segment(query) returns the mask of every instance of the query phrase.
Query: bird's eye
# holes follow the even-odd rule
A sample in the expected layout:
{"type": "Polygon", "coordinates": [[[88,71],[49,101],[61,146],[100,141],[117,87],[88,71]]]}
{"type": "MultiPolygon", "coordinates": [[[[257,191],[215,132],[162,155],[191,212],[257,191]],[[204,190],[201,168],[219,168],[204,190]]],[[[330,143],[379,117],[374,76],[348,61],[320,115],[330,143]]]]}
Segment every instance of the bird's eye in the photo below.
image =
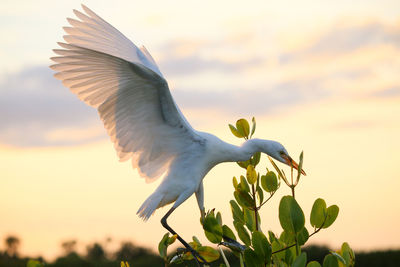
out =
{"type": "Polygon", "coordinates": [[[281,156],[284,156],[285,154],[285,152],[283,151],[281,151],[279,152],[281,156]]]}

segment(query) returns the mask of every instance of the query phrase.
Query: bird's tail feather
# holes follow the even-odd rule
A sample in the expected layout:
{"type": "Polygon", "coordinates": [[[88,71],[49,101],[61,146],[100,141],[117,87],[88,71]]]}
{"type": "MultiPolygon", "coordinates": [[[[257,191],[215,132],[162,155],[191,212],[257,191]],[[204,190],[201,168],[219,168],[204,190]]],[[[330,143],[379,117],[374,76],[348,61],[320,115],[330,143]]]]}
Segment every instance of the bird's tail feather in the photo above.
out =
{"type": "Polygon", "coordinates": [[[153,193],[153,194],[149,196],[141,206],[137,212],[138,216],[144,220],[145,221],[147,221],[149,218],[155,211],[158,208],[163,197],[161,194],[157,194],[153,193]]]}

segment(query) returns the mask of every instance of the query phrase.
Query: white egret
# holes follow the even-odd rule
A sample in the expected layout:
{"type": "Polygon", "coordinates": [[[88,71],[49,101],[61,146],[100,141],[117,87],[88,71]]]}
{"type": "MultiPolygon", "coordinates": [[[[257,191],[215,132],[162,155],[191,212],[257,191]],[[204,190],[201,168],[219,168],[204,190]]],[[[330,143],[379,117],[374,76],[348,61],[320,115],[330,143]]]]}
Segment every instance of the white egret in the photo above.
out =
{"type": "MultiPolygon", "coordinates": [[[[88,8],[82,5],[85,14],[76,10],[74,12],[78,19],[67,18],[72,27],[63,27],[66,33],[64,37],[65,43],[58,43],[62,49],[53,49],[59,56],[50,58],[57,63],[50,67],[57,72],[54,76],[58,79],[84,102],[97,109],[106,129],[114,144],[121,161],[131,160],[133,166],[146,181],[150,182],[164,175],[163,180],[156,190],[142,204],[137,213],[145,221],[159,208],[174,202],[172,207],[161,220],[162,225],[173,234],[177,234],[167,223],[167,218],[174,210],[194,193],[202,215],[204,211],[203,177],[216,165],[222,162],[246,161],[256,152],[263,152],[281,162],[297,168],[297,164],[292,160],[283,146],[275,141],[256,139],[250,139],[241,146],[230,145],[211,134],[194,130],[186,120],[173,100],[167,83],[154,60],[145,47],[139,48],[120,32],[88,8]]],[[[195,253],[179,235],[178,238],[186,248],[195,253]]]]}

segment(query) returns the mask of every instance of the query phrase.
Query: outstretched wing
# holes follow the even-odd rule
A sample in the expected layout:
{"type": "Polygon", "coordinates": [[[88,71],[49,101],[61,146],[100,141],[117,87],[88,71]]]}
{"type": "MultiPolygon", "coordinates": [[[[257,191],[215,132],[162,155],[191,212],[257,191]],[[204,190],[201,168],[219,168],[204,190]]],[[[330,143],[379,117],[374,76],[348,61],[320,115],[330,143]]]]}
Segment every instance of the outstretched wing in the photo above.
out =
{"type": "Polygon", "coordinates": [[[63,28],[69,34],[63,37],[67,43],[59,43],[62,49],[53,50],[58,56],[51,59],[57,63],[50,68],[58,72],[54,75],[83,101],[89,105],[97,108],[100,116],[114,144],[121,161],[131,159],[134,168],[138,168],[140,174],[149,182],[157,178],[167,171],[173,159],[188,152],[196,146],[204,143],[204,139],[199,136],[187,122],[176,105],[171,95],[167,84],[153,59],[143,46],[140,50],[120,32],[82,4],[85,14],[74,10],[75,15],[81,20],[67,19],[72,26],[63,28]]]}

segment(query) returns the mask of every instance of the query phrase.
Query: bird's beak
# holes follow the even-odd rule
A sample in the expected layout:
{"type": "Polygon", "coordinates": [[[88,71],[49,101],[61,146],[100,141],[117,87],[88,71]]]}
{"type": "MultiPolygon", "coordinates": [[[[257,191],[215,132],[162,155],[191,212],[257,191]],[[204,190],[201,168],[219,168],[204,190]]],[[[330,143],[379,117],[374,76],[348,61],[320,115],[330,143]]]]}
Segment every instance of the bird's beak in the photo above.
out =
{"type": "MultiPolygon", "coordinates": [[[[283,156],[283,157],[285,160],[287,165],[288,165],[296,169],[297,171],[299,166],[290,156],[283,156]]],[[[302,168],[301,173],[304,175],[306,175],[305,171],[302,168]]]]}

